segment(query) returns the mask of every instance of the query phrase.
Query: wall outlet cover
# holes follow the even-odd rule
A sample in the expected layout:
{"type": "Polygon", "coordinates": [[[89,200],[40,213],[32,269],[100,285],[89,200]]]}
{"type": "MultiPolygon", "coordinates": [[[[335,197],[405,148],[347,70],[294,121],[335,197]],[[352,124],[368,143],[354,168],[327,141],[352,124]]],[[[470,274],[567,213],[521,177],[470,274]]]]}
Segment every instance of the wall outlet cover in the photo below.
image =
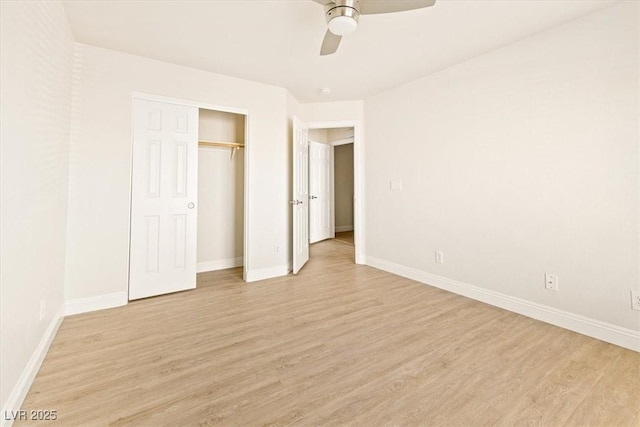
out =
{"type": "Polygon", "coordinates": [[[636,291],[632,290],[631,292],[632,308],[633,310],[637,310],[640,311],[640,290],[636,291]]]}
{"type": "Polygon", "coordinates": [[[559,289],[558,280],[559,282],[558,277],[557,275],[545,273],[545,287],[547,290],[554,291],[558,291],[559,289]]]}

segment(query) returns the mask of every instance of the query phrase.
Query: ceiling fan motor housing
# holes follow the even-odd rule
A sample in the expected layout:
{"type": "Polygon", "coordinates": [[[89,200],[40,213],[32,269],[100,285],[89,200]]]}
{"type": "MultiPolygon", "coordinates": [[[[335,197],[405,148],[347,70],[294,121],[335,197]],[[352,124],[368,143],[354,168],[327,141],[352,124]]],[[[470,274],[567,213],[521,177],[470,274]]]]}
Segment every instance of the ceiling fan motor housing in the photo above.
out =
{"type": "Polygon", "coordinates": [[[337,35],[344,36],[352,33],[356,30],[360,14],[359,9],[359,0],[334,0],[335,4],[330,4],[326,6],[326,19],[331,32],[337,35]]]}

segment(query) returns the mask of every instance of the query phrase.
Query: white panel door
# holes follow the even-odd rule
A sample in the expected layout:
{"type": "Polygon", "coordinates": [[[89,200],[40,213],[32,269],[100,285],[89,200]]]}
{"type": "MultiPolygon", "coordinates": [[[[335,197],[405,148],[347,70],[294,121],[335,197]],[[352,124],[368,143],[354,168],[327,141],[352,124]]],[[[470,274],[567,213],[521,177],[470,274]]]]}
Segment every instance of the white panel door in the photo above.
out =
{"type": "Polygon", "coordinates": [[[309,204],[310,216],[310,244],[333,237],[332,236],[331,217],[331,156],[332,148],[330,145],[313,142],[309,143],[309,172],[310,200],[309,204]]]}
{"type": "Polygon", "coordinates": [[[196,280],[197,190],[198,108],[136,99],[134,103],[133,128],[133,159],[131,213],[129,294],[130,300],[195,288],[196,280]]]}
{"type": "Polygon", "coordinates": [[[308,127],[298,119],[294,117],[293,124],[293,132],[294,136],[292,162],[293,160],[293,196],[294,200],[291,201],[293,213],[293,273],[297,274],[309,258],[309,167],[308,127]]]}

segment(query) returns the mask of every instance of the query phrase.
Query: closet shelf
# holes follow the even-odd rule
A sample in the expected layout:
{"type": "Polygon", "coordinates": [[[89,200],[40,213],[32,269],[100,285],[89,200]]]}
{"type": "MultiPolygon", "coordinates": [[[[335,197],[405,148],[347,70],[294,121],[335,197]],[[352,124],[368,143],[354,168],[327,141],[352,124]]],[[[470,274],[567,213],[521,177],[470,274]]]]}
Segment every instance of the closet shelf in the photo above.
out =
{"type": "Polygon", "coordinates": [[[222,147],[231,148],[231,154],[230,161],[233,161],[236,153],[239,149],[244,148],[244,144],[242,143],[225,142],[211,141],[198,141],[198,146],[213,147],[222,147]]]}
{"type": "Polygon", "coordinates": [[[244,144],[242,143],[227,142],[211,141],[200,141],[198,142],[199,146],[225,147],[232,148],[244,148],[244,144]]]}

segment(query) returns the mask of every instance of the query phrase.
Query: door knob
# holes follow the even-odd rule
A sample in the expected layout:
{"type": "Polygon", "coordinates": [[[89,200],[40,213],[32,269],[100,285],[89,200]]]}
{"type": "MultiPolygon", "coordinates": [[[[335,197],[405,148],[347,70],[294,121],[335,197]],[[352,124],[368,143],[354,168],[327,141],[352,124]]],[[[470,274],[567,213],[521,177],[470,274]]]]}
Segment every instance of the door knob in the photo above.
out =
{"type": "Polygon", "coordinates": [[[319,197],[315,196],[313,196],[314,195],[310,196],[311,199],[314,200],[312,199],[316,199],[319,197]]]}
{"type": "Polygon", "coordinates": [[[189,202],[187,206],[189,209],[193,209],[195,207],[195,203],[191,202],[190,203],[189,202]]]}

